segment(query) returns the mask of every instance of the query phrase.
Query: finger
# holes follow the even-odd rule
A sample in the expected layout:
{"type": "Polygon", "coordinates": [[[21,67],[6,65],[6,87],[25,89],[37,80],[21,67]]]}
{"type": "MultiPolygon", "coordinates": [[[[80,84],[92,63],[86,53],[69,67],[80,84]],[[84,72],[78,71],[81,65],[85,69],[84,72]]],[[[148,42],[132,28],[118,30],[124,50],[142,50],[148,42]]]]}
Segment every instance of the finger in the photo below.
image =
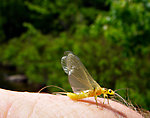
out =
{"type": "MultiPolygon", "coordinates": [[[[142,117],[141,115],[130,109],[118,103],[111,101],[110,100],[110,105],[104,105],[99,103],[100,106],[98,109],[93,98],[88,98],[82,101],[74,101],[70,99],[66,96],[59,95],[43,94],[35,93],[21,92],[17,92],[9,91],[1,89],[0,92],[0,117],[3,118],[7,117],[10,118],[29,118],[27,117],[34,118],[49,118],[53,117],[57,118],[64,117],[68,117],[68,118],[72,117],[76,118],[77,117],[84,117],[88,118],[105,117],[105,118],[109,117],[120,117],[118,116],[127,117],[142,117]],[[103,107],[103,109],[100,109],[100,107],[103,107]]],[[[97,100],[101,101],[104,99],[99,99],[97,100]]]]}

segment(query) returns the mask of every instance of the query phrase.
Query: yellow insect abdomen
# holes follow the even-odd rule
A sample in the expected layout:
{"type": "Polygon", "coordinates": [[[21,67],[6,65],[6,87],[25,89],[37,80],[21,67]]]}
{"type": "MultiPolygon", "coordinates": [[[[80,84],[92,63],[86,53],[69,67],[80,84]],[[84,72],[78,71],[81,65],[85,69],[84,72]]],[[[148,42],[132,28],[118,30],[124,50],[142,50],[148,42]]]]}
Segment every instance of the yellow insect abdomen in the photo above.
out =
{"type": "Polygon", "coordinates": [[[89,96],[85,93],[83,92],[78,94],[74,93],[67,93],[67,95],[70,99],[75,100],[82,99],[83,98],[87,98],[89,96]]]}

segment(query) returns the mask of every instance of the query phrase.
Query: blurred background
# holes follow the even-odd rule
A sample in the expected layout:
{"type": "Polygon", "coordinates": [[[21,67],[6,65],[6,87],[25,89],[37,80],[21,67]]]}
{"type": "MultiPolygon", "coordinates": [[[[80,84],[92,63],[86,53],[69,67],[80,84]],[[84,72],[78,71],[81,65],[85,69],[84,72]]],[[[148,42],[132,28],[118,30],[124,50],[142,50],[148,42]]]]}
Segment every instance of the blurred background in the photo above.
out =
{"type": "MultiPolygon", "coordinates": [[[[150,110],[150,34],[150,0],[22,0],[0,0],[0,88],[21,91],[38,91],[43,87],[47,85],[55,85],[63,88],[68,91],[72,91],[68,79],[61,66],[60,62],[61,58],[64,54],[64,51],[71,51],[80,58],[82,62],[95,80],[103,87],[110,88],[114,90],[122,88],[127,88],[119,91],[123,98],[130,100],[133,104],[145,109],[150,110]]],[[[55,92],[60,90],[55,88],[51,88],[46,91],[55,92]]]]}

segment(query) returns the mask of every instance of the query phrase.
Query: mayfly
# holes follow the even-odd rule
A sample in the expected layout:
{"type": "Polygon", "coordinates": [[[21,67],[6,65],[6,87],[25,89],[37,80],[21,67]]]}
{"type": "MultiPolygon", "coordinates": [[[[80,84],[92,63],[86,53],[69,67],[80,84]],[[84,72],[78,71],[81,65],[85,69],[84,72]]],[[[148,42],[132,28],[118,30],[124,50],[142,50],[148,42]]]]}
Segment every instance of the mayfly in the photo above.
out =
{"type": "MultiPolygon", "coordinates": [[[[108,101],[109,96],[113,96],[115,95],[122,99],[124,103],[125,101],[126,105],[127,103],[119,94],[115,93],[116,92],[110,89],[104,88],[103,88],[94,80],[88,72],[87,70],[81,62],[80,59],[71,52],[70,51],[66,51],[65,53],[66,55],[62,57],[61,62],[62,67],[66,74],[68,74],[68,78],[73,91],[73,93],[69,92],[66,93],[67,96],[73,100],[77,100],[89,97],[94,97],[97,105],[97,96],[98,96],[102,94],[104,95],[104,101],[106,97],[108,101]]],[[[109,104],[109,101],[108,102],[109,104]]]]}

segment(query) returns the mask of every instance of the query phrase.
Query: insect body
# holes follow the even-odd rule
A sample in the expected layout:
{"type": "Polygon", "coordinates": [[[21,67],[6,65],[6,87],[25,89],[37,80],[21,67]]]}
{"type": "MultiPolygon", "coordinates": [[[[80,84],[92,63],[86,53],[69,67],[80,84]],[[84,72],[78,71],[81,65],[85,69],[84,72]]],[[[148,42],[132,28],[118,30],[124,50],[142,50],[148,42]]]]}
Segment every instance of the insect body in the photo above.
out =
{"type": "Polygon", "coordinates": [[[62,67],[67,75],[68,73],[68,78],[71,86],[74,93],[69,93],[71,92],[66,93],[68,97],[69,97],[73,100],[78,100],[84,98],[91,97],[95,97],[96,102],[97,104],[97,96],[101,95],[102,93],[104,96],[104,98],[109,98],[107,97],[115,95],[115,92],[113,90],[100,87],[100,86],[90,75],[84,66],[81,62],[80,59],[71,52],[67,51],[69,52],[66,52],[66,56],[63,56],[61,60],[62,67]]]}

